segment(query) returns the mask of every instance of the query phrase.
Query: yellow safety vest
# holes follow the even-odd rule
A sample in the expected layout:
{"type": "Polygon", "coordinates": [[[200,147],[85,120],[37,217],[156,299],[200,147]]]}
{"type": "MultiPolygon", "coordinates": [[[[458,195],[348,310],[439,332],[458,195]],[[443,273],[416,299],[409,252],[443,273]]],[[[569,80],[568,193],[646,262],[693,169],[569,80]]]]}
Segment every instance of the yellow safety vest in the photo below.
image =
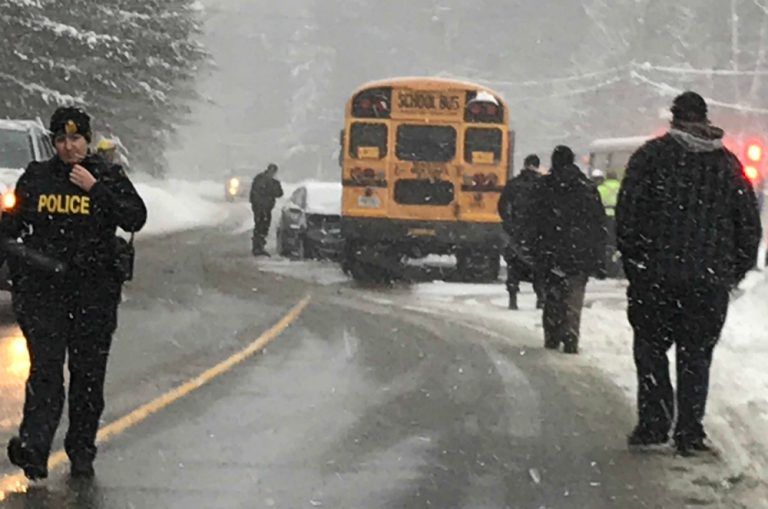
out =
{"type": "Polygon", "coordinates": [[[615,216],[615,210],[618,200],[620,188],[620,181],[611,179],[603,182],[598,188],[599,193],[607,216],[611,217],[615,216]]]}

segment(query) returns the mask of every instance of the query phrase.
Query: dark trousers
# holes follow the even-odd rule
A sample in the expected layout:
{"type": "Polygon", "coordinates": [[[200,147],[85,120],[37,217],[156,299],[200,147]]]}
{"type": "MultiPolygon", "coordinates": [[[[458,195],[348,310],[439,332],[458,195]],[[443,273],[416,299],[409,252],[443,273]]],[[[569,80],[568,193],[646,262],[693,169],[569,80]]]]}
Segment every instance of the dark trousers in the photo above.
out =
{"type": "Polygon", "coordinates": [[[550,271],[545,274],[545,299],[543,315],[543,324],[545,336],[545,345],[552,348],[556,348],[561,344],[573,348],[578,348],[581,315],[587,282],[587,275],[560,275],[550,271]]]}
{"type": "Polygon", "coordinates": [[[271,210],[267,209],[253,209],[254,223],[252,242],[252,249],[254,253],[263,252],[266,245],[266,240],[271,223],[271,210]]]}
{"type": "Polygon", "coordinates": [[[71,460],[92,461],[96,454],[95,440],[104,406],[103,389],[112,336],[117,324],[117,308],[120,296],[120,285],[94,285],[89,288],[73,288],[71,292],[45,291],[28,294],[14,295],[14,306],[20,327],[25,336],[30,359],[30,371],[26,386],[25,400],[20,435],[24,448],[30,451],[37,460],[46,462],[50,452],[51,444],[61,417],[65,397],[63,368],[66,357],[70,374],[69,395],[69,427],[65,440],[65,449],[71,460]]]}
{"type": "Polygon", "coordinates": [[[507,264],[507,274],[506,287],[510,297],[515,296],[519,293],[521,281],[532,282],[535,293],[537,297],[537,302],[544,300],[544,285],[539,273],[530,264],[525,262],[515,255],[505,254],[505,260],[507,264]]]}
{"type": "Polygon", "coordinates": [[[709,373],[714,349],[725,321],[729,298],[727,288],[711,287],[669,288],[632,283],[628,291],[629,302],[628,315],[634,330],[634,355],[638,380],[638,394],[637,398],[639,426],[645,432],[668,435],[675,416],[675,397],[670,379],[667,352],[674,343],[676,349],[677,389],[677,420],[674,436],[679,441],[703,439],[705,435],[702,422],[704,417],[709,385],[709,373]]]}
{"type": "Polygon", "coordinates": [[[617,248],[617,225],[614,216],[608,216],[606,220],[607,239],[606,246],[606,257],[605,261],[606,275],[609,278],[623,278],[624,276],[623,268],[620,254],[617,248]]]}

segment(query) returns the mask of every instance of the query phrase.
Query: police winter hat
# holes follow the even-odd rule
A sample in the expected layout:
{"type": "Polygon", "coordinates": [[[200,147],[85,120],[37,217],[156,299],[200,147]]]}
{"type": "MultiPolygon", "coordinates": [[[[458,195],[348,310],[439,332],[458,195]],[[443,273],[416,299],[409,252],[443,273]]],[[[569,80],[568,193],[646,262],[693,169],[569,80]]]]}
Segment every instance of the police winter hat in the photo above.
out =
{"type": "Polygon", "coordinates": [[[560,145],[555,148],[552,154],[551,160],[551,164],[553,168],[557,168],[570,166],[574,164],[575,160],[575,154],[568,146],[560,145]]]}
{"type": "Polygon", "coordinates": [[[696,93],[691,91],[687,91],[675,98],[671,110],[673,116],[673,120],[687,122],[707,122],[708,107],[703,97],[696,93]]]}
{"type": "Polygon", "coordinates": [[[49,128],[53,140],[58,136],[68,134],[79,134],[85,137],[89,144],[92,136],[90,122],[90,116],[84,111],[77,107],[66,106],[64,107],[59,107],[52,115],[49,128]]]}

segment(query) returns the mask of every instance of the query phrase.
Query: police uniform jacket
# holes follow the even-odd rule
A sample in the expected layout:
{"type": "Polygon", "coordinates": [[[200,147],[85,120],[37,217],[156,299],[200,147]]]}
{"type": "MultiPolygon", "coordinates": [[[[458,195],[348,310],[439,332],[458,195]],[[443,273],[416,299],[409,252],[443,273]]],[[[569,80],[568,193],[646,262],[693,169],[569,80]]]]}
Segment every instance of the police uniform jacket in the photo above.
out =
{"type": "Polygon", "coordinates": [[[0,225],[0,236],[9,239],[21,239],[26,249],[39,253],[64,264],[66,271],[64,275],[52,276],[49,269],[37,266],[23,257],[11,259],[14,292],[36,292],[43,283],[49,289],[55,289],[58,282],[66,288],[78,285],[78,281],[102,282],[106,284],[117,281],[116,258],[116,230],[118,226],[128,232],[135,232],[142,228],[146,220],[145,204],[120,166],[110,164],[99,155],[89,154],[81,165],[90,171],[97,180],[90,192],[85,192],[69,181],[71,167],[56,156],[48,161],[30,163],[18,182],[15,190],[17,201],[13,209],[4,213],[0,225]]]}

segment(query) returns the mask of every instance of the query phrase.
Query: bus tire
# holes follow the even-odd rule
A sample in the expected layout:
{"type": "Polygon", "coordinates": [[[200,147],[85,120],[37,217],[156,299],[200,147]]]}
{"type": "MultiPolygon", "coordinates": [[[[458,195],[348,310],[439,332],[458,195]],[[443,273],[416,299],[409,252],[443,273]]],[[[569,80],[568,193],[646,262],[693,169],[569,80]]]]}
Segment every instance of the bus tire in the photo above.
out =
{"type": "Polygon", "coordinates": [[[289,257],[291,253],[286,247],[284,241],[283,235],[281,229],[278,228],[276,235],[276,249],[279,256],[289,257]]]}
{"type": "Polygon", "coordinates": [[[497,280],[500,272],[500,257],[499,253],[495,251],[485,252],[466,250],[462,250],[456,253],[457,263],[457,275],[460,281],[469,282],[491,282],[497,280]]]}
{"type": "Polygon", "coordinates": [[[361,245],[349,244],[345,250],[342,265],[342,270],[351,276],[354,281],[366,284],[389,284],[393,278],[389,271],[384,267],[379,264],[371,263],[367,262],[364,258],[365,246],[361,245]]]}

